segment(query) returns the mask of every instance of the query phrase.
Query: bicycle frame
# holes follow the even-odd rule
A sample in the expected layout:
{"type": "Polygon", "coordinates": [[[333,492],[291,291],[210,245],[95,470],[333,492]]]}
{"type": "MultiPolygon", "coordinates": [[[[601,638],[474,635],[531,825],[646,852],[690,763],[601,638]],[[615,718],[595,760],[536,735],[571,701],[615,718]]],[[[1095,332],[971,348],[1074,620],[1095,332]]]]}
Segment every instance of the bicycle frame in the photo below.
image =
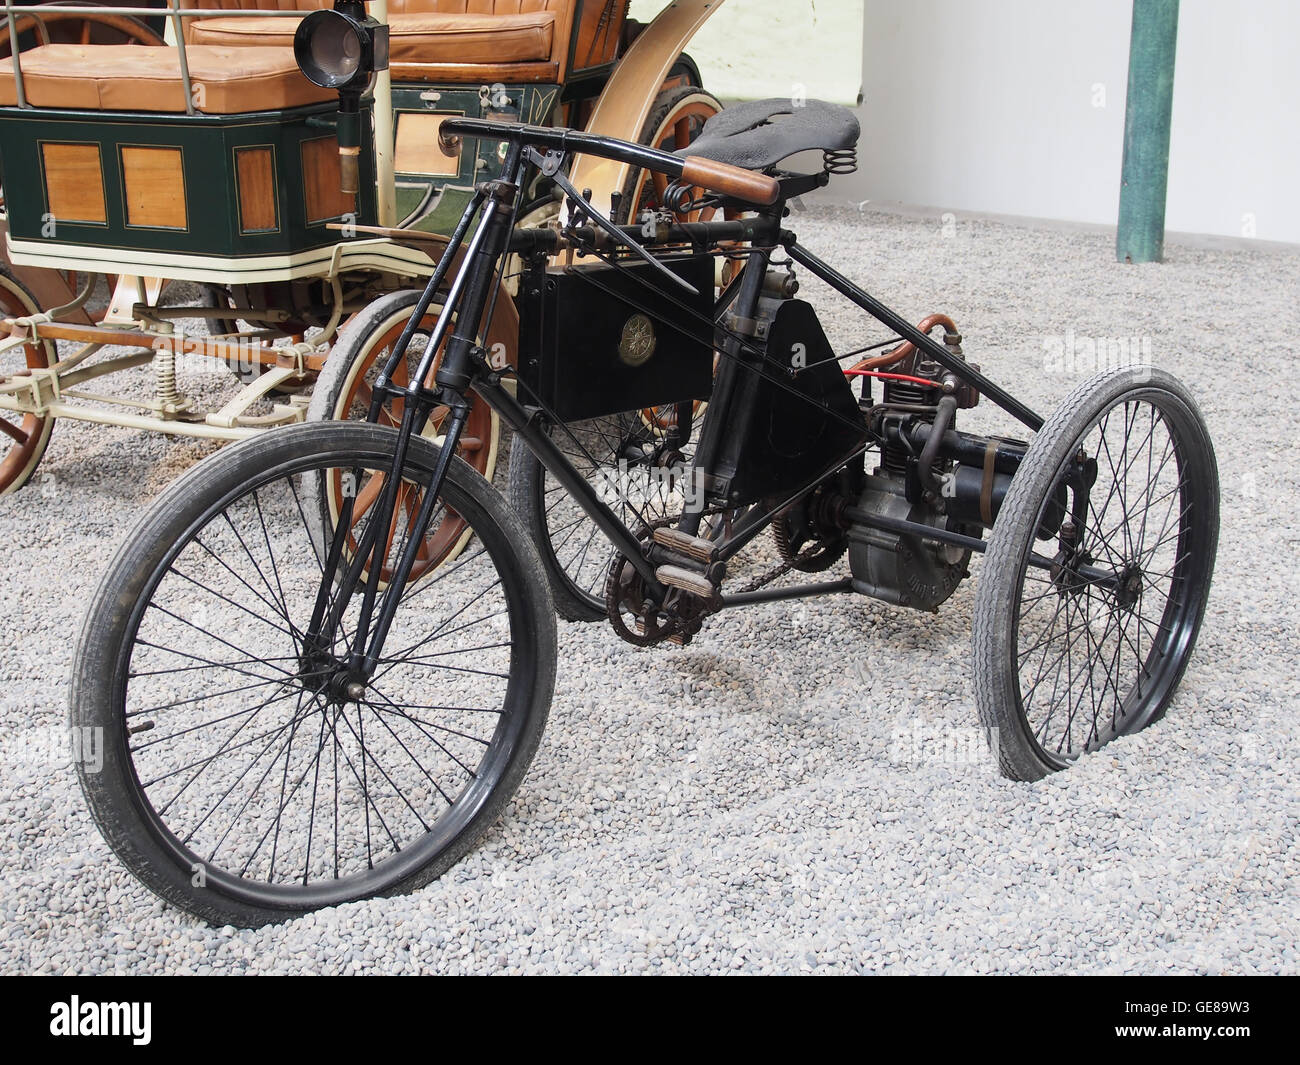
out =
{"type": "MultiPolygon", "coordinates": [[[[574,151],[620,160],[681,178],[682,159],[641,145],[566,130],[497,124],[464,119],[447,124],[453,134],[488,135],[510,143],[502,179],[479,186],[375,384],[371,421],[387,397],[402,398],[404,409],[394,458],[374,513],[359,541],[331,610],[328,580],[323,581],[306,639],[323,648],[368,566],[357,634],[369,634],[367,645],[352,647],[348,670],[362,684],[373,672],[432,515],[474,394],[499,415],[644,580],[648,592],[660,602],[666,593],[640,541],[577,470],[549,434],[544,410],[526,405],[501,386],[505,371],[492,369],[480,342],[480,327],[490,320],[492,295],[507,252],[558,238],[552,230],[522,232],[512,248],[512,222],[530,160],[553,175],[563,154],[574,151]],[[389,545],[379,533],[392,523],[411,433],[419,433],[436,405],[449,407],[440,457],[393,573],[381,595],[380,575],[389,545]],[[466,248],[462,266],[446,293],[438,320],[408,388],[393,386],[392,377],[462,244],[466,248]]],[[[735,295],[723,294],[737,318],[749,318],[755,311],[773,251],[777,248],[950,372],[1035,431],[1044,419],[800,245],[795,234],[780,227],[787,197],[783,196],[745,221],[693,223],[672,227],[667,239],[746,240],[751,244],[735,295]]],[[[717,461],[737,435],[733,419],[745,417],[744,385],[763,376],[782,387],[791,388],[745,358],[747,344],[730,332],[720,346],[722,359],[711,400],[712,416],[704,422],[692,473],[707,484],[717,461]]],[[[733,557],[781,512],[870,447],[869,440],[834,461],[773,506],[755,507],[715,548],[720,561],[733,557]]],[[[985,541],[931,526],[880,517],[874,521],[879,527],[983,552],[985,541]]],[[[723,598],[722,606],[849,590],[847,581],[836,581],[723,598]]],[[[345,497],[327,558],[327,573],[340,565],[356,495],[345,497]]],[[[705,511],[702,500],[681,515],[679,530],[695,536],[705,511]]],[[[607,232],[637,233],[638,227],[616,227],[588,206],[571,205],[607,232]]]]}

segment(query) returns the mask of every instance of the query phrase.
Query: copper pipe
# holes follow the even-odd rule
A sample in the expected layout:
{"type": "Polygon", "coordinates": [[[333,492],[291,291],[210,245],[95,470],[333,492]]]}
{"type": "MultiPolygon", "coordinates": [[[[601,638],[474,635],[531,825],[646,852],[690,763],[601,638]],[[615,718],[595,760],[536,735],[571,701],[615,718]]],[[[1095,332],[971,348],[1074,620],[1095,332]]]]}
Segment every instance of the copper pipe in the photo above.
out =
{"type": "MultiPolygon", "coordinates": [[[[865,359],[849,369],[854,370],[878,370],[895,365],[914,354],[916,350],[915,345],[908,341],[903,341],[900,345],[879,356],[865,359]]],[[[941,313],[933,313],[917,324],[917,330],[927,335],[936,325],[942,325],[948,334],[956,336],[958,332],[951,318],[941,313]]]]}

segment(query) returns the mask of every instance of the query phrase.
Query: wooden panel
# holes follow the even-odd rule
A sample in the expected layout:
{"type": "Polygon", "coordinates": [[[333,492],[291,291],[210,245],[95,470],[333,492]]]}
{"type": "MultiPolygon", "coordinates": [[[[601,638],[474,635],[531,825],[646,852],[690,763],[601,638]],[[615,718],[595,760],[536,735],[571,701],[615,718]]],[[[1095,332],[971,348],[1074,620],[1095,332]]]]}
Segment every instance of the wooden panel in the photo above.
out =
{"type": "Polygon", "coordinates": [[[577,32],[577,40],[574,55],[574,72],[610,61],[614,58],[628,8],[628,0],[586,0],[577,32]]]}
{"type": "Polygon", "coordinates": [[[337,140],[332,136],[302,141],[301,148],[304,194],[308,224],[335,218],[355,211],[355,196],[340,191],[340,171],[337,140]]]}
{"type": "Polygon", "coordinates": [[[276,193],[273,149],[269,147],[238,148],[235,153],[239,202],[240,230],[245,233],[273,231],[277,229],[276,193]]]}
{"type": "Polygon", "coordinates": [[[400,113],[398,120],[395,144],[395,168],[398,172],[405,173],[441,176],[455,176],[460,170],[460,153],[458,148],[455,155],[448,155],[442,151],[438,139],[438,133],[442,123],[454,115],[430,113],[400,113]]]}
{"type": "Polygon", "coordinates": [[[411,62],[395,61],[390,66],[393,82],[414,82],[482,85],[500,81],[507,84],[538,83],[557,83],[559,78],[559,63],[549,61],[516,63],[464,64],[445,62],[411,62]]]}
{"type": "Polygon", "coordinates": [[[142,147],[121,147],[121,156],[127,225],[135,226],[186,230],[188,225],[182,152],[180,148],[142,147]]]}
{"type": "Polygon", "coordinates": [[[100,150],[97,144],[68,144],[46,143],[41,145],[47,206],[56,226],[59,221],[73,221],[103,223],[107,220],[100,150]]]}

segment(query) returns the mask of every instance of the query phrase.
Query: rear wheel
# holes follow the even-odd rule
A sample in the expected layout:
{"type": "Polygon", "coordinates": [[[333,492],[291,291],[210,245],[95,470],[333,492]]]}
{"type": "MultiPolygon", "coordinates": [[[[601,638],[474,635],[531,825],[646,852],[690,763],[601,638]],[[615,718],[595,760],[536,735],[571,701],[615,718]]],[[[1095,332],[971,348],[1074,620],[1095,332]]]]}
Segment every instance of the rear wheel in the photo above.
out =
{"type": "MultiPolygon", "coordinates": [[[[597,489],[622,523],[632,529],[661,523],[680,514],[684,508],[693,443],[674,448],[667,434],[676,421],[663,416],[664,407],[646,411],[633,411],[555,426],[550,434],[578,472],[597,489]]],[[[557,611],[566,620],[593,621],[606,617],[605,584],[611,560],[611,547],[597,525],[521,441],[516,440],[510,459],[510,499],[537,546],[551,584],[557,611]]]]}
{"type": "Polygon", "coordinates": [[[1127,368],[1096,377],[1075,390],[1041,428],[1015,476],[993,530],[977,594],[973,628],[975,693],[983,726],[991,730],[1004,774],[1018,780],[1035,780],[1120,736],[1140,731],[1163,715],[1188,664],[1204,613],[1216,554],[1219,522],[1218,470],[1208,432],[1193,398],[1179,381],[1161,370],[1127,368]]]}
{"type": "MultiPolygon", "coordinates": [[[[95,735],[102,765],[78,758],[78,771],[93,817],[122,862],[155,893],[213,923],[252,926],[371,896],[411,891],[439,875],[466,854],[496,819],[521,781],[540,740],[553,689],[556,642],[553,610],[537,554],[504,500],[460,459],[452,462],[433,522],[461,521],[475,536],[471,549],[405,588],[375,674],[359,681],[347,669],[361,588],[340,606],[339,630],[313,647],[304,639],[319,593],[339,594],[317,521],[303,501],[303,485],[342,474],[356,478],[358,492],[391,467],[397,433],[357,422],[293,426],[231,445],[190,470],[147,509],[108,571],[90,607],[75,658],[70,717],[74,740],[95,735]]],[[[417,438],[411,442],[406,476],[427,483],[439,453],[435,444],[417,438]]],[[[408,514],[395,514],[390,560],[402,549],[408,514]]]]}

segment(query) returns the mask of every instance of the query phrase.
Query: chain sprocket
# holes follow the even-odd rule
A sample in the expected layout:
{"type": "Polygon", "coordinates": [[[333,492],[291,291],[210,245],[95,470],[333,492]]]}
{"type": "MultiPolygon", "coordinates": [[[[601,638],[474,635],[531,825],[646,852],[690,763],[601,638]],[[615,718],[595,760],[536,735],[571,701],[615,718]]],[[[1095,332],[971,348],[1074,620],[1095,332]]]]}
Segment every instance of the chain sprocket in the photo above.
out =
{"type": "Polygon", "coordinates": [[[796,504],[774,518],[771,526],[774,540],[781,558],[789,568],[808,573],[822,572],[834,565],[844,554],[848,546],[848,540],[842,530],[837,529],[827,536],[809,514],[820,502],[820,489],[811,498],[796,504]]]}

